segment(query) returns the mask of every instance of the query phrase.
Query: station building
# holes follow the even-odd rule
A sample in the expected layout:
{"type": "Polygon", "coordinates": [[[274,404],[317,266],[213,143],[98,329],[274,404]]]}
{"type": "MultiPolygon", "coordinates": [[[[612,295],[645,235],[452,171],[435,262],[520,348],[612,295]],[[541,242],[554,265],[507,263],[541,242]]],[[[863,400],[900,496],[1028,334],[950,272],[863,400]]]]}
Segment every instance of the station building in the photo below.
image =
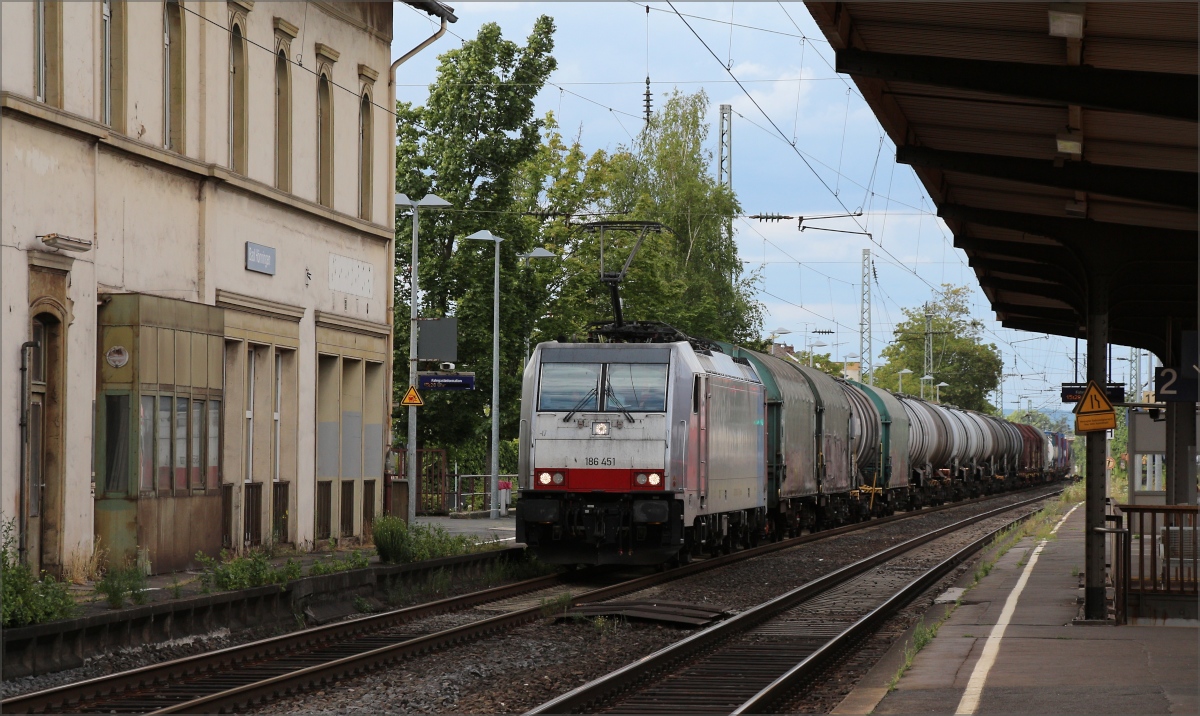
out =
{"type": "Polygon", "coordinates": [[[0,238],[0,382],[0,464],[3,520],[13,521],[27,562],[52,574],[89,555],[97,539],[113,564],[132,559],[154,574],[183,568],[201,551],[239,550],[272,541],[305,547],[329,539],[361,538],[382,508],[383,454],[389,441],[394,166],[391,67],[392,5],[372,2],[160,1],[156,2],[3,2],[0,94],[3,198],[0,238]]]}

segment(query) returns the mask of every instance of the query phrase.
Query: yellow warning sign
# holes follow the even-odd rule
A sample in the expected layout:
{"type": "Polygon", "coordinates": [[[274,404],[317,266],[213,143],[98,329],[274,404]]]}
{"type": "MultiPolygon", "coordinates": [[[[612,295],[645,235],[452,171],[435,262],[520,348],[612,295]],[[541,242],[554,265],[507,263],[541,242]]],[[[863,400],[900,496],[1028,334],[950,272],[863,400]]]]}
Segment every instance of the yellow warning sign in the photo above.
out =
{"type": "Polygon", "coordinates": [[[414,386],[410,385],[401,402],[401,406],[416,407],[420,407],[424,404],[422,399],[414,386]]]}
{"type": "Polygon", "coordinates": [[[1076,433],[1116,429],[1115,411],[1113,405],[1103,389],[1094,381],[1090,381],[1082,397],[1073,410],[1076,416],[1076,433]]]}

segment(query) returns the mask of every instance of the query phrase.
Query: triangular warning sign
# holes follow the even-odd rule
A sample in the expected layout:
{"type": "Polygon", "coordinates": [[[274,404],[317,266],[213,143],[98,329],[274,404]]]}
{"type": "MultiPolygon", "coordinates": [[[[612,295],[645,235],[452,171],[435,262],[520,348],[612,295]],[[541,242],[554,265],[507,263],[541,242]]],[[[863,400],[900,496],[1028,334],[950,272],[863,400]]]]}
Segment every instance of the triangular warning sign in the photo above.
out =
{"type": "Polygon", "coordinates": [[[401,402],[401,406],[420,407],[424,405],[423,401],[416,389],[415,386],[410,385],[401,402]]]}
{"type": "Polygon", "coordinates": [[[1113,413],[1114,407],[1103,389],[1094,381],[1090,381],[1082,397],[1075,407],[1073,412],[1078,415],[1113,413]]]}

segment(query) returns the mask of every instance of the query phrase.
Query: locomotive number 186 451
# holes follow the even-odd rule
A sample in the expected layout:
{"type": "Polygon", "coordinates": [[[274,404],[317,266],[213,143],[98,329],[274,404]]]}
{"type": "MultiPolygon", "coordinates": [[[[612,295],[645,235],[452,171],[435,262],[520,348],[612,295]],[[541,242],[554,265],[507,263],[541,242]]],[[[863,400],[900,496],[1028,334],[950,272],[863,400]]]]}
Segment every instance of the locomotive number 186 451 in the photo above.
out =
{"type": "Polygon", "coordinates": [[[585,464],[588,466],[616,466],[616,460],[612,457],[585,457],[585,464]]]}

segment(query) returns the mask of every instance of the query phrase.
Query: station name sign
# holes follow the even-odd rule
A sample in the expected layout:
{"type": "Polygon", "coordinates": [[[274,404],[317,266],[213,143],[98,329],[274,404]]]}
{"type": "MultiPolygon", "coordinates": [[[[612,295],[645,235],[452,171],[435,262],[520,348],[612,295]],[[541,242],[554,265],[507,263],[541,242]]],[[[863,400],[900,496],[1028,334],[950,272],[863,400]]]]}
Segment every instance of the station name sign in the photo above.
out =
{"type": "MultiPolygon", "coordinates": [[[[1065,403],[1079,403],[1087,389],[1088,383],[1061,383],[1061,400],[1065,403]]],[[[1125,384],[1121,383],[1107,383],[1105,391],[1109,400],[1114,403],[1120,403],[1124,402],[1125,396],[1125,384]]]]}
{"type": "Polygon", "coordinates": [[[475,385],[475,373],[426,372],[418,374],[418,383],[417,387],[421,390],[473,390],[475,385]]]}
{"type": "Polygon", "coordinates": [[[270,275],[276,275],[276,248],[266,246],[251,242],[245,242],[245,266],[247,270],[270,275]]]}

